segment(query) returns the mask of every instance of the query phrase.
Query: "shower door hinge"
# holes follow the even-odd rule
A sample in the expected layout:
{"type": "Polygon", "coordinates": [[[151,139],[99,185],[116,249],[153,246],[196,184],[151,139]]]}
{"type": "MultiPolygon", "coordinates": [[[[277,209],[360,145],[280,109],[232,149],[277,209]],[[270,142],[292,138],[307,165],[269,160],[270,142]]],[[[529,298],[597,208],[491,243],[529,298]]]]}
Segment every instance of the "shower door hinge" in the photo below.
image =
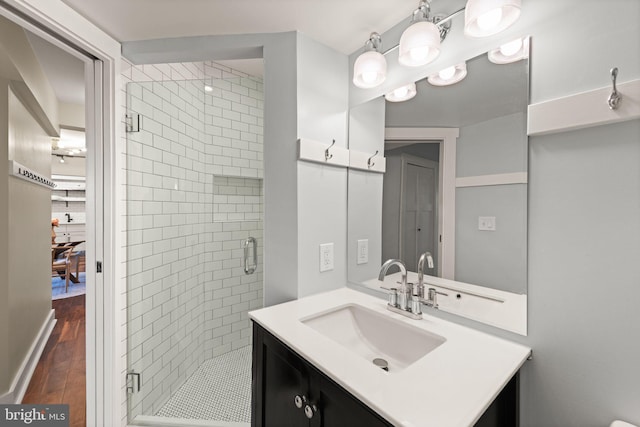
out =
{"type": "Polygon", "coordinates": [[[102,273],[102,267],[103,269],[102,263],[101,261],[97,261],[96,264],[96,272],[98,273],[102,273]]]}
{"type": "Polygon", "coordinates": [[[126,374],[127,394],[133,394],[139,392],[141,388],[141,374],[132,371],[126,374]]]}
{"type": "Polygon", "coordinates": [[[125,115],[126,132],[129,133],[139,132],[141,128],[141,115],[137,113],[129,113],[125,115]]]}

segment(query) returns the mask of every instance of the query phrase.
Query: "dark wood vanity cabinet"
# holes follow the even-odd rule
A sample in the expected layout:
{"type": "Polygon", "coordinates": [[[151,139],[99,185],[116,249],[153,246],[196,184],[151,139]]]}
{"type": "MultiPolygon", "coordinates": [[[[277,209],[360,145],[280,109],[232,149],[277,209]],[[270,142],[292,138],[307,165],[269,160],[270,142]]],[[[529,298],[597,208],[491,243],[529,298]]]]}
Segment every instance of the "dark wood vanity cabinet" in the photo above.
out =
{"type": "MultiPolygon", "coordinates": [[[[253,327],[252,398],[252,427],[374,427],[393,426],[324,374],[260,326],[254,322],[253,327]]],[[[474,427],[515,427],[519,426],[518,415],[518,376],[516,375],[508,384],[479,420],[474,427]]]]}
{"type": "Polygon", "coordinates": [[[290,349],[280,341],[260,326],[254,323],[253,327],[252,410],[252,427],[382,427],[393,426],[382,418],[353,396],[290,349]]]}

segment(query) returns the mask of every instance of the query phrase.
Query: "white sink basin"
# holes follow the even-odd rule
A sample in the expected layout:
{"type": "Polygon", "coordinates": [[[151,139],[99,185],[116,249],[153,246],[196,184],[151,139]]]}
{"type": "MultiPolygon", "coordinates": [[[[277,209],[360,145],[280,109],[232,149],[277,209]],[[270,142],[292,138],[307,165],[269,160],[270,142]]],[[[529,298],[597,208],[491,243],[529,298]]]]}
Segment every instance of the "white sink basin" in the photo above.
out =
{"type": "Polygon", "coordinates": [[[387,361],[389,373],[398,372],[407,367],[438,347],[447,340],[443,337],[426,331],[388,316],[356,304],[348,304],[325,312],[300,319],[301,322],[347,348],[371,363],[376,359],[382,359],[387,361]]]}

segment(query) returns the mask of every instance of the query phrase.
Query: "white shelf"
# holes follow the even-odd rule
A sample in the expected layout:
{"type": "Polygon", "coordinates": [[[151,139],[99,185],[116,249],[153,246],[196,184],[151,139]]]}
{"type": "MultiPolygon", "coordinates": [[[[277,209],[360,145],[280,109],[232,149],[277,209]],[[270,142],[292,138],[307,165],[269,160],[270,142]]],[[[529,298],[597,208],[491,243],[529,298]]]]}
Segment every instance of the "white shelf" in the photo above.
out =
{"type": "Polygon", "coordinates": [[[69,202],[86,202],[86,197],[78,197],[62,196],[52,195],[51,198],[52,201],[69,202]]]}

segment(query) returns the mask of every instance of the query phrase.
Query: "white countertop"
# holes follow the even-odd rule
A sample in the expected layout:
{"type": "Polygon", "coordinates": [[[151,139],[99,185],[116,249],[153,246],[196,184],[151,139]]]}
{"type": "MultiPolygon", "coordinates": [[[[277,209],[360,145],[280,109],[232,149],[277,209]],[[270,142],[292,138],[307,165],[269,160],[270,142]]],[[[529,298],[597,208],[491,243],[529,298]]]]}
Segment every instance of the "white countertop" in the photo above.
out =
{"type": "Polygon", "coordinates": [[[250,312],[250,317],[395,426],[416,427],[461,427],[473,425],[530,355],[530,348],[425,314],[423,320],[413,320],[386,310],[386,301],[348,288],[335,290],[250,312]],[[447,338],[446,342],[402,371],[393,373],[386,372],[298,320],[349,303],[357,304],[447,338]]]}

